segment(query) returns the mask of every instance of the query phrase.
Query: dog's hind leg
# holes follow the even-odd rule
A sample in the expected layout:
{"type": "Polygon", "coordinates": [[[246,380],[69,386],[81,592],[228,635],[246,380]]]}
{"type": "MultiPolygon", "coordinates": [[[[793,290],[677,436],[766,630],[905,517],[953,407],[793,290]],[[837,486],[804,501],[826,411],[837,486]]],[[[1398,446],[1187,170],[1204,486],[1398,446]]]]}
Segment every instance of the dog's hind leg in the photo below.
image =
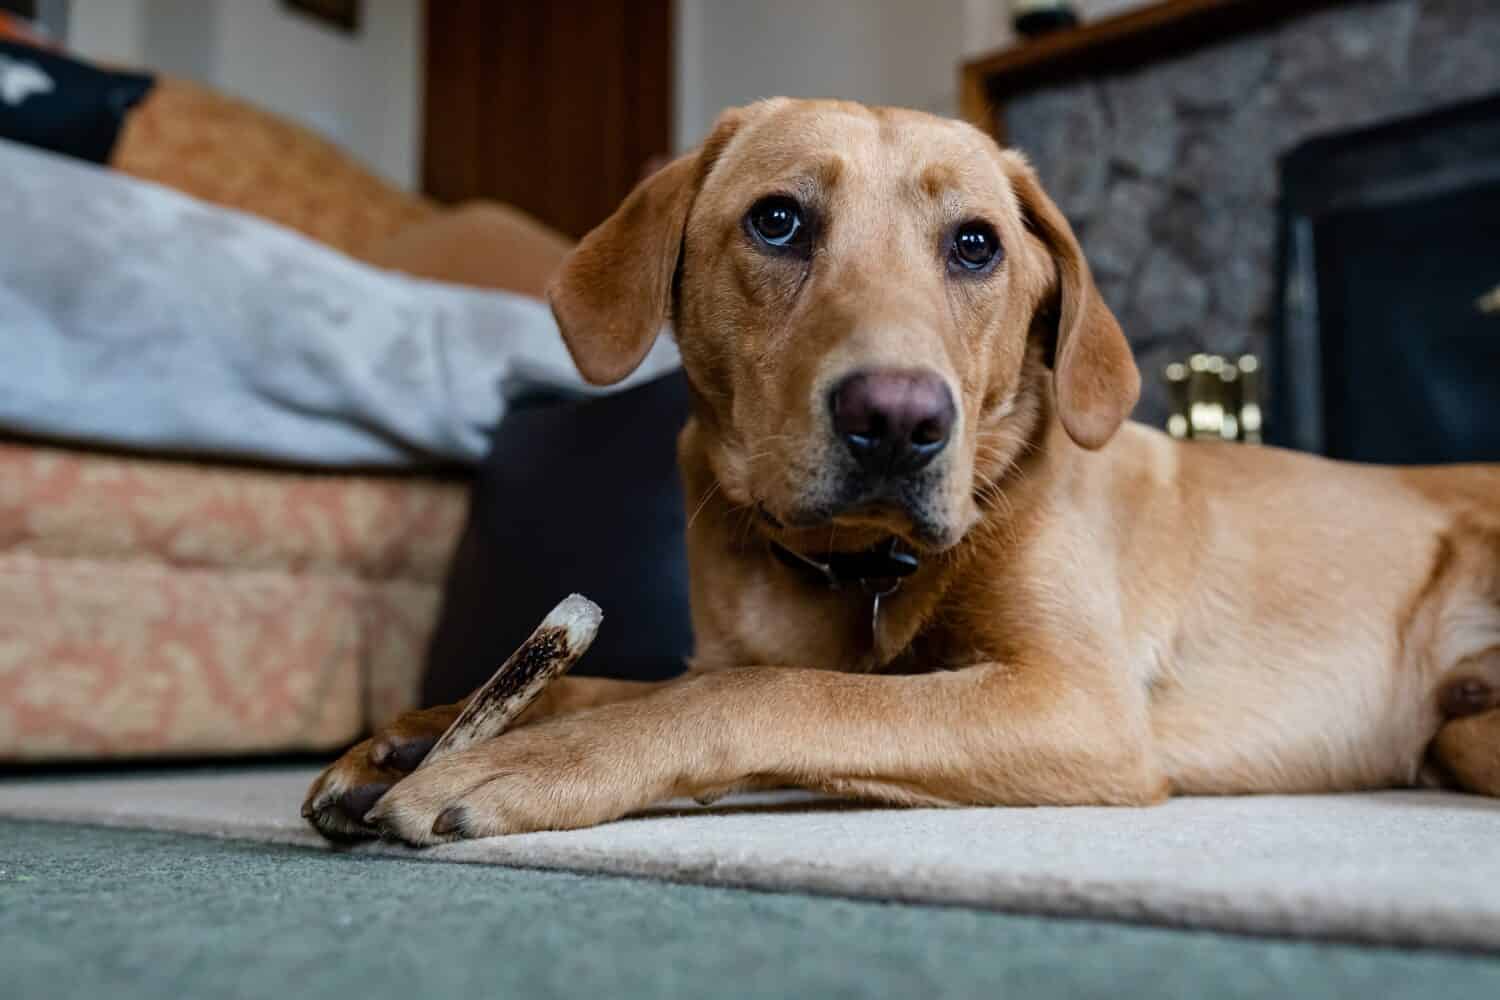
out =
{"type": "Polygon", "coordinates": [[[1431,747],[1432,756],[1451,781],[1465,791],[1500,798],[1500,707],[1482,713],[1448,721],[1439,731],[1431,747]]]}
{"type": "Polygon", "coordinates": [[[1430,757],[1439,767],[1446,781],[1470,792],[1500,797],[1500,645],[1465,660],[1439,690],[1438,703],[1445,720],[1430,746],[1430,757]]]}
{"type": "Polygon", "coordinates": [[[1413,617],[1412,639],[1420,637],[1427,661],[1434,666],[1429,711],[1435,709],[1438,727],[1427,748],[1425,779],[1479,794],[1500,797],[1500,529],[1492,519],[1464,516],[1441,539],[1432,577],[1427,586],[1422,606],[1413,617]]]}

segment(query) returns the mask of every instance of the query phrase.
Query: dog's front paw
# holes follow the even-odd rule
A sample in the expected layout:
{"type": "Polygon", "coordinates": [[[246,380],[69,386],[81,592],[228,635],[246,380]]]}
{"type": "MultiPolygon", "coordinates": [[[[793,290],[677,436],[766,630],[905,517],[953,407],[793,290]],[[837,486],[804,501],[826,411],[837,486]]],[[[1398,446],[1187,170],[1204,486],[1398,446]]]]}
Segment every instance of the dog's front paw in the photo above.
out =
{"type": "Polygon", "coordinates": [[[378,831],[364,822],[364,817],[385,793],[416,768],[456,715],[459,705],[442,707],[407,713],[397,719],[371,739],[357,744],[324,770],[313,782],[302,805],[301,815],[326,838],[342,843],[378,837],[378,831]]]}
{"type": "Polygon", "coordinates": [[[398,784],[377,801],[362,821],[387,836],[418,847],[455,840],[552,829],[574,829],[615,819],[667,795],[670,787],[651,777],[652,769],[642,765],[639,751],[622,745],[629,740],[569,719],[523,728],[432,762],[398,784]]]}

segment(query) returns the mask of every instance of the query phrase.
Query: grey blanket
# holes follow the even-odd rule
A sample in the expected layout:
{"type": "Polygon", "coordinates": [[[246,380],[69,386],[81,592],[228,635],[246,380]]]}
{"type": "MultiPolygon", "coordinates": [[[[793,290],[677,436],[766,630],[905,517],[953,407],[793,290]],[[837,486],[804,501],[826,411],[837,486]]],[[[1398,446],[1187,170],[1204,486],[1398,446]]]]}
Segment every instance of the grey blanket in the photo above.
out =
{"type": "MultiPolygon", "coordinates": [[[[509,404],[532,393],[585,393],[545,304],[526,297],[419,281],[366,266],[284,228],[98,167],[0,140],[0,430],[48,438],[192,454],[210,454],[328,466],[376,467],[479,460],[509,404]]],[[[675,350],[664,338],[628,386],[676,366],[675,350]]]]}

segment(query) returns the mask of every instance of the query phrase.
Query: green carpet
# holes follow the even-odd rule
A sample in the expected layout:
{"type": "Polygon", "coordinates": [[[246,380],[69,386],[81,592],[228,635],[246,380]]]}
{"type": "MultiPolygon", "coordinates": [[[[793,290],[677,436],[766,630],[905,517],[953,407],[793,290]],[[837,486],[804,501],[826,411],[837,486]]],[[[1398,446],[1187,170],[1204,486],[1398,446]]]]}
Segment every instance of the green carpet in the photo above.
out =
{"type": "Polygon", "coordinates": [[[644,881],[354,856],[163,834],[24,823],[0,823],[0,994],[8,998],[329,997],[350,1000],[460,996],[552,997],[1007,996],[1037,1000],[1055,997],[1500,997],[1500,959],[1268,940],[978,912],[684,886],[644,881]]]}

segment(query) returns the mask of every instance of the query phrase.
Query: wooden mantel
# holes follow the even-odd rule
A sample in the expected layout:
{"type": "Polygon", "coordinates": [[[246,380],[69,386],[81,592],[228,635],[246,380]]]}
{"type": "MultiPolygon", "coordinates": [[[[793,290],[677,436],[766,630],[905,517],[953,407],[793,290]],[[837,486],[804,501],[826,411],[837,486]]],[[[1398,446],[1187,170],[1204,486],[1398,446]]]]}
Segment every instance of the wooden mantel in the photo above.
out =
{"type": "Polygon", "coordinates": [[[1185,50],[1268,25],[1274,21],[1336,0],[1165,0],[1119,15],[1025,41],[964,63],[960,72],[960,108],[965,119],[1003,141],[1003,125],[997,112],[1011,97],[1079,75],[1120,71],[1174,55],[1185,50]]]}

